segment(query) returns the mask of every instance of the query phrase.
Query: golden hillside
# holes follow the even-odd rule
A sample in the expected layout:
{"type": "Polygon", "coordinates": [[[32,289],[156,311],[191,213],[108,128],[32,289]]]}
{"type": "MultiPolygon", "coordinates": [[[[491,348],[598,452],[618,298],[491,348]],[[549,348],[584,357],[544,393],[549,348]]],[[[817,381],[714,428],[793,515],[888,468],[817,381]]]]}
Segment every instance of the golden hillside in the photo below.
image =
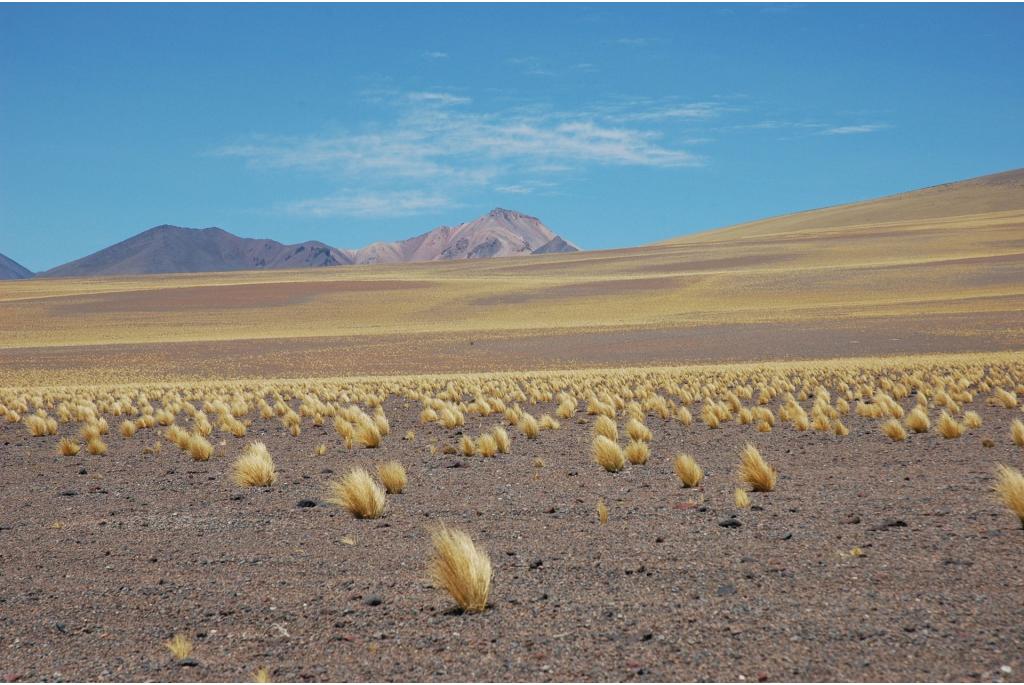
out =
{"type": "Polygon", "coordinates": [[[631,249],[452,262],[181,275],[14,281],[0,284],[0,372],[23,373],[32,365],[80,376],[121,365],[147,375],[246,376],[477,370],[536,367],[800,358],[1024,348],[1024,171],[1015,171],[870,201],[784,216],[631,249]]]}

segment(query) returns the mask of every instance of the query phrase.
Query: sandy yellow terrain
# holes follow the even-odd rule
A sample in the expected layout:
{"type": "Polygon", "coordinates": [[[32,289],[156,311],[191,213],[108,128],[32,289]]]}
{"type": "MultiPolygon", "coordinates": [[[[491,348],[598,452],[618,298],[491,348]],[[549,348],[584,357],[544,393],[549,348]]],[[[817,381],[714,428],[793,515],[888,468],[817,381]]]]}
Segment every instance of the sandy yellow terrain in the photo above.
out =
{"type": "Polygon", "coordinates": [[[331,374],[479,370],[585,364],[675,363],[1021,349],[1024,342],[1024,171],[1017,171],[851,205],[805,212],[630,249],[483,260],[296,270],[81,279],[38,279],[0,283],[0,383],[64,373],[78,380],[127,368],[145,377],[295,375],[308,368],[331,374]]]}

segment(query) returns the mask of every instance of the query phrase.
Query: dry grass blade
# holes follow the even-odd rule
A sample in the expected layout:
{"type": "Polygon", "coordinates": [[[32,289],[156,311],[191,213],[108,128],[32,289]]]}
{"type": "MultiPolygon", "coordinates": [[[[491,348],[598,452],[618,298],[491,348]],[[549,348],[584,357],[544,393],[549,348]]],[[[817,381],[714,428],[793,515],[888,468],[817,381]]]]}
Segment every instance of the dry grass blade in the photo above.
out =
{"type": "Polygon", "coordinates": [[[353,469],[339,481],[331,481],[330,486],[332,494],[328,501],[343,507],[353,514],[356,518],[367,519],[379,518],[384,514],[386,505],[386,496],[384,488],[374,480],[365,469],[358,467],[353,469]]]}
{"type": "Polygon", "coordinates": [[[612,440],[602,435],[599,435],[594,438],[592,445],[592,454],[595,461],[607,471],[612,472],[617,472],[622,470],[625,465],[625,457],[619,445],[612,440]]]}
{"type": "Polygon", "coordinates": [[[173,657],[178,660],[183,660],[188,658],[191,654],[193,650],[193,643],[184,634],[178,633],[165,643],[166,648],[170,651],[173,657]]]}
{"type": "Polygon", "coordinates": [[[407,484],[407,475],[404,467],[399,461],[389,461],[382,464],[378,467],[378,475],[380,480],[388,494],[398,494],[403,492],[407,484]]]}
{"type": "Polygon", "coordinates": [[[997,479],[994,488],[1002,502],[1008,509],[1016,515],[1024,528],[1024,475],[1018,469],[999,464],[996,470],[997,479]]]}
{"type": "Polygon", "coordinates": [[[754,491],[767,492],[774,489],[777,478],[777,473],[763,458],[755,446],[748,442],[741,453],[741,460],[738,474],[740,481],[750,485],[754,491]]]}
{"type": "Polygon", "coordinates": [[[676,474],[682,484],[688,488],[693,488],[699,486],[703,480],[704,476],[703,470],[690,454],[681,453],[675,457],[673,466],[676,474]]]}
{"type": "Polygon", "coordinates": [[[263,487],[272,485],[278,481],[274,462],[264,443],[260,441],[255,441],[247,445],[234,465],[234,479],[237,484],[244,487],[263,487]]]}
{"type": "Polygon", "coordinates": [[[462,531],[442,526],[432,531],[433,556],[430,563],[430,576],[437,586],[447,591],[459,606],[466,612],[482,612],[486,607],[493,574],[490,558],[484,550],[476,546],[469,535],[462,531]]]}

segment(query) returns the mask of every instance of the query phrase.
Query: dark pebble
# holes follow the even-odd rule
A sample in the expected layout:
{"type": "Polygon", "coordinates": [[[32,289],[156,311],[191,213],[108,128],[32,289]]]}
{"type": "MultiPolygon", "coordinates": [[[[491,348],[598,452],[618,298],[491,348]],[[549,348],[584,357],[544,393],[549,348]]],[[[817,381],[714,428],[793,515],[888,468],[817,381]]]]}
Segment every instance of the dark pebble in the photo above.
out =
{"type": "Polygon", "coordinates": [[[307,499],[299,500],[296,506],[299,508],[311,508],[317,506],[317,502],[313,500],[307,499]]]}
{"type": "Polygon", "coordinates": [[[369,606],[380,606],[383,602],[382,598],[374,595],[369,597],[364,600],[364,603],[369,606]]]}
{"type": "Polygon", "coordinates": [[[716,592],[717,596],[725,596],[732,595],[736,593],[736,588],[731,585],[723,585],[718,588],[716,592]]]}
{"type": "Polygon", "coordinates": [[[530,562],[530,569],[536,569],[542,566],[543,564],[543,560],[541,559],[536,559],[530,562]]]}
{"type": "Polygon", "coordinates": [[[729,518],[718,521],[719,526],[727,528],[739,528],[742,524],[740,521],[734,518],[729,518]]]}
{"type": "Polygon", "coordinates": [[[66,490],[61,492],[60,493],[61,496],[70,497],[77,496],[79,492],[72,490],[66,490]]]}

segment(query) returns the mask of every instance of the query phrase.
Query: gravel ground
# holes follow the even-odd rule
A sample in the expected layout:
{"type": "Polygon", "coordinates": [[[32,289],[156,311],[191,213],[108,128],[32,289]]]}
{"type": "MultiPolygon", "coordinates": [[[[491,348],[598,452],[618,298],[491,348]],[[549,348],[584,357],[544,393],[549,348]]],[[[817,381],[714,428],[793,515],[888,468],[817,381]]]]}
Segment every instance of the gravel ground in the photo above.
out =
{"type": "MultiPolygon", "coordinates": [[[[393,430],[381,449],[344,449],[331,428],[306,425],[294,439],[274,420],[255,420],[244,440],[215,433],[218,454],[206,463],[194,462],[166,441],[159,456],[142,453],[158,439],[153,429],[123,440],[112,417],[107,456],[55,457],[57,437],[31,438],[23,425],[0,425],[0,675],[7,680],[245,681],[262,665],[279,681],[857,680],[1019,680],[1024,671],[1024,530],[991,494],[993,463],[1024,464],[1024,451],[1011,444],[1008,425],[1021,411],[974,405],[985,425],[951,441],[932,431],[895,444],[880,434],[877,422],[849,415],[846,438],[783,427],[765,434],[731,422],[716,430],[648,417],[654,436],[649,464],[607,474],[588,458],[593,419],[582,414],[530,441],[513,428],[513,453],[490,459],[430,452],[429,445],[456,445],[460,433],[417,424],[418,407],[392,398],[385,405],[393,430]],[[430,525],[443,521],[464,529],[491,553],[495,571],[489,610],[465,616],[426,579],[430,525]],[[407,493],[390,497],[385,518],[360,521],[324,501],[327,482],[352,467],[394,458],[410,473],[407,493]],[[781,474],[775,493],[752,495],[752,509],[733,508],[734,470],[745,440],[753,441],[781,474]],[[264,439],[278,464],[280,479],[275,487],[244,489],[231,483],[230,466],[246,440],[264,439]],[[701,490],[684,490],[673,475],[671,457],[680,450],[693,453],[708,475],[701,490]],[[189,635],[196,646],[190,660],[178,663],[162,644],[177,631],[189,635]],[[601,527],[594,509],[599,498],[606,500],[611,519],[601,527]],[[330,445],[325,457],[312,456],[319,442],[330,445]]],[[[468,416],[465,430],[474,436],[502,420],[468,416]]],[[[78,424],[64,424],[60,435],[75,435],[78,424]]],[[[525,407],[537,416],[554,405],[525,407]]]]}

